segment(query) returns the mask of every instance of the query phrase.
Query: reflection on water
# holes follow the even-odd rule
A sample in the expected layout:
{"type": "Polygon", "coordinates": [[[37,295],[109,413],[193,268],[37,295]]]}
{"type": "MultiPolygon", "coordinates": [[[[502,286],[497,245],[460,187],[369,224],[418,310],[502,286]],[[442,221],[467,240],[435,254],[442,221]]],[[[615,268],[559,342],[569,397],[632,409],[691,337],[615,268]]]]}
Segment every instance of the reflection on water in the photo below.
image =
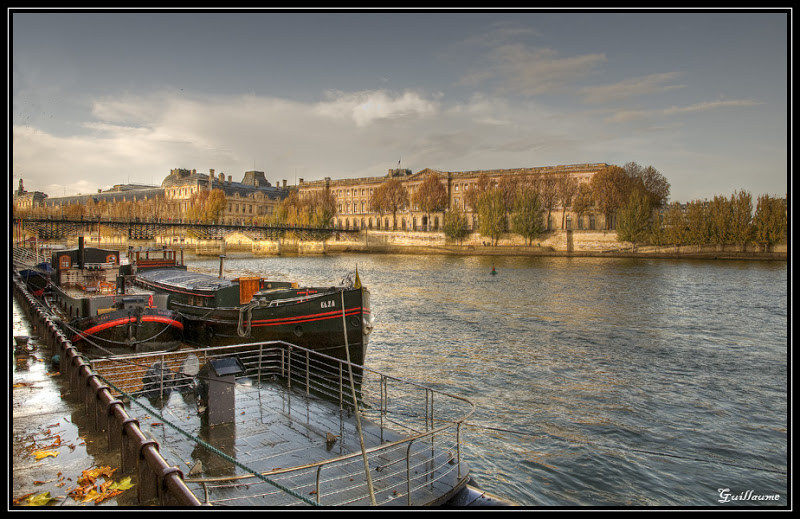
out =
{"type": "MultiPolygon", "coordinates": [[[[718,489],[781,495],[779,503],[747,501],[736,505],[787,505],[787,269],[785,263],[561,258],[509,258],[385,255],[344,255],[311,257],[226,258],[226,276],[245,274],[331,286],[357,267],[363,283],[371,289],[376,326],[371,336],[367,365],[377,370],[470,398],[479,408],[467,431],[467,458],[482,488],[531,506],[718,506],[718,489]]],[[[190,267],[218,273],[217,259],[192,258],[190,267]]]]}

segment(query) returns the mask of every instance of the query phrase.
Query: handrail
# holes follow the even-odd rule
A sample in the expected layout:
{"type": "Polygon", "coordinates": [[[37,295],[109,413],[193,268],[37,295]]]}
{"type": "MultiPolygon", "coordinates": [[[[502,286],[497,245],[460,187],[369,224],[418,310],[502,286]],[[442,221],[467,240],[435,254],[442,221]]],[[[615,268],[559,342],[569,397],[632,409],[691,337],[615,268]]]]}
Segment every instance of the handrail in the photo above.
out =
{"type": "Polygon", "coordinates": [[[14,273],[14,294],[20,302],[28,317],[40,332],[41,341],[50,347],[51,351],[61,355],[61,374],[68,380],[70,388],[83,402],[87,412],[94,415],[94,420],[88,421],[97,431],[107,429],[109,448],[118,447],[122,458],[122,472],[127,473],[136,470],[138,477],[138,500],[143,503],[156,498],[163,504],[182,506],[201,506],[203,505],[185,484],[182,472],[168,464],[158,450],[158,445],[144,435],[139,427],[138,421],[128,415],[121,401],[114,398],[107,386],[103,385],[87,361],[69,341],[45,307],[28,291],[19,275],[14,273]]]}
{"type": "MultiPolygon", "coordinates": [[[[322,460],[313,460],[299,465],[243,474],[211,477],[185,477],[184,483],[201,485],[206,490],[215,484],[233,484],[254,478],[272,478],[280,476],[294,478],[312,478],[317,488],[316,499],[320,504],[330,505],[320,493],[321,480],[330,468],[339,467],[332,477],[337,480],[339,473],[354,468],[358,457],[393,457],[392,453],[405,446],[405,462],[408,467],[412,462],[411,452],[414,446],[424,442],[427,455],[420,451],[413,455],[420,459],[424,455],[432,467],[428,475],[405,472],[406,500],[411,500],[416,478],[425,477],[432,481],[438,477],[436,471],[453,470],[451,476],[464,483],[468,472],[463,468],[461,427],[475,412],[475,405],[465,398],[397,377],[384,374],[364,366],[351,365],[361,373],[362,394],[358,401],[359,406],[376,418],[375,427],[380,422],[381,436],[379,445],[374,445],[322,460]],[[404,408],[407,404],[394,394],[424,394],[424,412],[420,406],[420,416],[413,415],[414,408],[404,408]],[[387,423],[404,428],[403,437],[385,438],[383,431],[387,423]],[[398,402],[397,409],[389,409],[389,402],[398,402]],[[369,405],[365,405],[365,397],[370,399],[369,405]]],[[[281,341],[271,341],[180,351],[182,355],[193,354],[206,361],[211,358],[235,354],[241,358],[247,370],[246,376],[252,380],[260,380],[265,376],[278,376],[285,379],[286,386],[297,385],[307,393],[311,390],[324,392],[333,400],[338,400],[340,407],[352,405],[346,381],[347,363],[334,357],[281,341]],[[318,361],[325,361],[330,369],[324,378],[330,385],[322,386],[321,380],[309,379],[309,373],[318,368],[318,361]]],[[[152,365],[154,361],[167,363],[171,353],[140,354],[117,357],[115,361],[152,365]]],[[[372,467],[370,471],[377,479],[398,476],[391,470],[381,471],[372,467]]],[[[92,365],[102,374],[107,370],[102,365],[112,360],[98,360],[92,365]]],[[[121,388],[124,382],[115,382],[121,388]]],[[[360,499],[369,499],[365,493],[360,499]]],[[[383,502],[390,498],[383,495],[383,502]]]]}

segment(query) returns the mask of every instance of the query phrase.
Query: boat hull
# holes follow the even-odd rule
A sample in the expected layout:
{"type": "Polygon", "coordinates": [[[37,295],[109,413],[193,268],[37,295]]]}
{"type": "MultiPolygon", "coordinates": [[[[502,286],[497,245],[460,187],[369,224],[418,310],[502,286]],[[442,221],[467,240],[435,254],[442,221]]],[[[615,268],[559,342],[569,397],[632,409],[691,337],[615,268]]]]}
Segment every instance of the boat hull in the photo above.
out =
{"type": "Polygon", "coordinates": [[[283,341],[300,346],[343,360],[362,365],[365,361],[369,334],[372,327],[372,318],[369,306],[369,291],[365,288],[352,289],[339,289],[288,304],[265,306],[254,304],[237,307],[217,308],[190,305],[182,302],[170,300],[169,308],[180,314],[184,322],[184,341],[203,347],[230,345],[269,341],[283,341]]]}
{"type": "Polygon", "coordinates": [[[121,309],[95,316],[75,319],[63,325],[73,344],[83,351],[94,350],[93,353],[118,355],[123,354],[167,351],[177,348],[182,340],[184,325],[179,315],[173,311],[161,308],[146,308],[121,309]]]}
{"type": "Polygon", "coordinates": [[[28,288],[34,296],[39,297],[43,294],[44,290],[49,286],[51,282],[52,270],[47,263],[42,263],[32,268],[20,270],[19,273],[22,278],[25,282],[28,288]]]}

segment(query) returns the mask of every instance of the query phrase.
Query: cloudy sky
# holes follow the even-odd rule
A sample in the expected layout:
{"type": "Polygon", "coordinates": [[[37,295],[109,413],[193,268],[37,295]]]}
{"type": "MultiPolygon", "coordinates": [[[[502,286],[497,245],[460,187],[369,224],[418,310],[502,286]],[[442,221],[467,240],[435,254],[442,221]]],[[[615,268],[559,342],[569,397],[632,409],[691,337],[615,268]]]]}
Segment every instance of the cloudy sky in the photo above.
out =
{"type": "Polygon", "coordinates": [[[451,11],[335,12],[91,12],[76,10],[60,12],[10,12],[10,113],[13,189],[22,178],[26,189],[56,196],[95,192],[121,183],[160,184],[171,168],[214,170],[241,180],[245,170],[263,170],[270,182],[380,176],[395,167],[457,171],[603,162],[620,165],[631,161],[658,169],[671,183],[671,200],[684,201],[747,190],[753,194],[787,194],[788,13],[776,11],[558,12],[451,11]]]}

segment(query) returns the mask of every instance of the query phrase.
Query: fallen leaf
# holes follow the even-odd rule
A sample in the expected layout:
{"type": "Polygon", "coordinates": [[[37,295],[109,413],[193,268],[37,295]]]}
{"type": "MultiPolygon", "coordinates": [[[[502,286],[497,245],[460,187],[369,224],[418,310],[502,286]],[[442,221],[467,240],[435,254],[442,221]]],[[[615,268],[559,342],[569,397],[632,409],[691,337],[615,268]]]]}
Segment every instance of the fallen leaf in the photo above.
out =
{"type": "Polygon", "coordinates": [[[36,459],[38,461],[44,458],[49,457],[54,457],[58,456],[59,452],[58,451],[48,450],[50,451],[45,450],[41,450],[33,453],[33,455],[36,459]]]}
{"type": "Polygon", "coordinates": [[[118,482],[114,482],[109,488],[112,490],[117,490],[121,491],[130,489],[134,486],[131,482],[131,477],[126,477],[118,482]]]}
{"type": "Polygon", "coordinates": [[[27,499],[31,496],[33,496],[33,493],[29,493],[12,500],[12,504],[16,506],[20,505],[23,501],[27,499]]]}
{"type": "Polygon", "coordinates": [[[55,500],[55,498],[51,497],[49,492],[45,492],[34,497],[29,497],[25,503],[23,503],[23,506],[44,506],[51,502],[55,500]]]}

